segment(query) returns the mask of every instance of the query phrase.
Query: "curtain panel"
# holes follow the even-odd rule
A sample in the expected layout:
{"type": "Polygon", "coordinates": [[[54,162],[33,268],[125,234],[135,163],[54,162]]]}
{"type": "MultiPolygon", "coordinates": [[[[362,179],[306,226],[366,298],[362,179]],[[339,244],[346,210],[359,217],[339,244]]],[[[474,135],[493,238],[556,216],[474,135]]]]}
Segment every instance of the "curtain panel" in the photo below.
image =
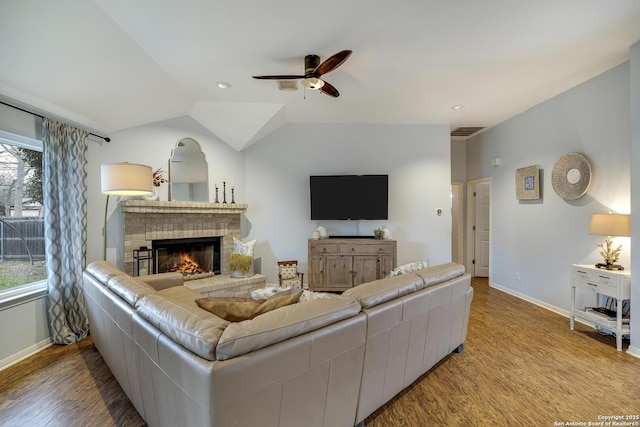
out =
{"type": "Polygon", "coordinates": [[[81,130],[69,125],[45,118],[43,122],[43,184],[45,243],[48,299],[47,312],[52,341],[57,344],[69,344],[77,342],[86,337],[89,329],[87,312],[82,289],[82,275],[86,262],[87,209],[86,204],[86,156],[88,145],[88,132],[81,130]]]}

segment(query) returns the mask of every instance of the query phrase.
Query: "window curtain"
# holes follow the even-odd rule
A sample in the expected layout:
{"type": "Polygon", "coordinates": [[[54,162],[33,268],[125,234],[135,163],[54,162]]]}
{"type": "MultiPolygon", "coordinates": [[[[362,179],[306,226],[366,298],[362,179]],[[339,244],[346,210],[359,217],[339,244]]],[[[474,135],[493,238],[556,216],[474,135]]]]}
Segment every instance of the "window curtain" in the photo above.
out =
{"type": "Polygon", "coordinates": [[[78,342],[88,335],[88,318],[82,288],[82,274],[86,261],[87,212],[86,207],[86,157],[88,142],[88,133],[69,125],[45,118],[43,122],[43,184],[44,216],[48,302],[47,308],[49,325],[52,341],[57,344],[69,344],[78,342]]]}

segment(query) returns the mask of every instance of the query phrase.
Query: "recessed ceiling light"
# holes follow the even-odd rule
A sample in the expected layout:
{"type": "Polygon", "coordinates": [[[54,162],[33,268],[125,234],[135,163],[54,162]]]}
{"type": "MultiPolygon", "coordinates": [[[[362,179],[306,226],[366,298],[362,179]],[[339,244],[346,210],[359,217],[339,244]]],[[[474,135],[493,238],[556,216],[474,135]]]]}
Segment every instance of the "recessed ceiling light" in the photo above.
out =
{"type": "Polygon", "coordinates": [[[462,105],[456,104],[458,105],[453,105],[451,108],[454,110],[460,110],[464,108],[464,106],[462,105]]]}
{"type": "Polygon", "coordinates": [[[227,89],[231,87],[231,84],[227,82],[223,81],[220,81],[216,83],[216,86],[221,89],[227,89]]]}

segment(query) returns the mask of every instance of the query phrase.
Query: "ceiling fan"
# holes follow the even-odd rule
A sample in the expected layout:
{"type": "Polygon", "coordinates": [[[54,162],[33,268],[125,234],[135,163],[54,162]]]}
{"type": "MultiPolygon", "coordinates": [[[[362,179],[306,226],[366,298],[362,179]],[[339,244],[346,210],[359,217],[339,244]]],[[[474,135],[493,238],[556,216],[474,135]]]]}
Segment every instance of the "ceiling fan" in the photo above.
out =
{"type": "Polygon", "coordinates": [[[252,76],[256,79],[275,80],[290,80],[303,79],[301,83],[305,87],[314,90],[318,90],[323,93],[332,97],[338,97],[339,93],[337,89],[320,77],[334,70],[344,63],[353,52],[350,50],[342,50],[321,63],[319,55],[307,55],[304,60],[305,64],[305,75],[280,75],[252,76]]]}

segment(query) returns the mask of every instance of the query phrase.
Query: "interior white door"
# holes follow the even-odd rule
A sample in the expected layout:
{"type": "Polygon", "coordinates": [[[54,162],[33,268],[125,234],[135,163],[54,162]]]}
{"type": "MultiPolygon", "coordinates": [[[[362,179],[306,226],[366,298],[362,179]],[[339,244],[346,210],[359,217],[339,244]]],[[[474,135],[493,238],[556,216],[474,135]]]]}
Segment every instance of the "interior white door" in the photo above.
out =
{"type": "Polygon", "coordinates": [[[490,249],[490,182],[476,183],[474,191],[475,195],[475,200],[474,249],[474,276],[479,277],[489,277],[490,249]]]}

